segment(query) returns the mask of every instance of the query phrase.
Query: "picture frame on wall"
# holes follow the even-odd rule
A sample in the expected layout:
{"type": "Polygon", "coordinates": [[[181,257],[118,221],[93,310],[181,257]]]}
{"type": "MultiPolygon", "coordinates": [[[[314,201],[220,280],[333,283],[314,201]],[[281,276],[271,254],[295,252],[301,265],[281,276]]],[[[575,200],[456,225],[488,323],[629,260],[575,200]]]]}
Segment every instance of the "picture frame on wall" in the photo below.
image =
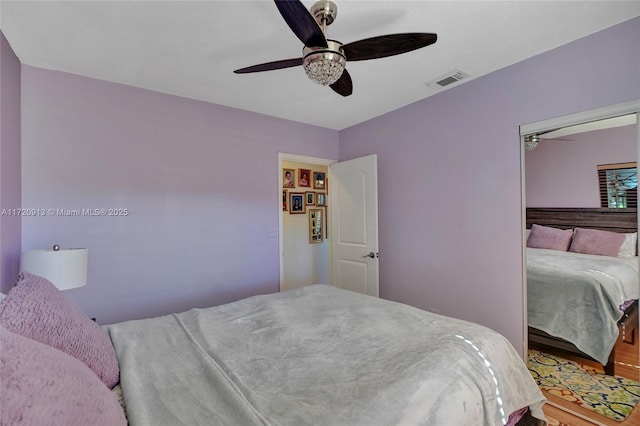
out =
{"type": "Polygon", "coordinates": [[[316,189],[321,189],[321,190],[325,189],[325,184],[326,176],[325,172],[320,172],[314,171],[313,174],[313,188],[316,189]]]}
{"type": "Polygon", "coordinates": [[[283,188],[295,188],[295,169],[288,169],[284,168],[282,177],[283,181],[283,188]]]}
{"type": "Polygon", "coordinates": [[[317,193],[316,196],[316,206],[321,207],[326,206],[326,200],[325,193],[317,193]]]}
{"type": "Polygon", "coordinates": [[[301,192],[289,192],[289,214],[304,214],[306,210],[304,200],[305,202],[305,194],[301,192]]]}
{"type": "Polygon", "coordinates": [[[311,187],[311,181],[310,181],[312,174],[311,175],[311,170],[307,169],[298,169],[298,186],[301,187],[311,187]]]}
{"type": "Polygon", "coordinates": [[[318,243],[322,243],[324,239],[323,237],[324,233],[323,227],[324,209],[309,209],[309,243],[314,244],[318,243]]]}
{"type": "Polygon", "coordinates": [[[282,209],[283,211],[287,211],[287,191],[283,190],[282,193],[282,209]]]}
{"type": "Polygon", "coordinates": [[[316,193],[312,191],[307,191],[309,192],[305,192],[305,205],[308,206],[314,206],[316,203],[316,196],[315,198],[316,193]]]}
{"type": "Polygon", "coordinates": [[[329,216],[328,207],[329,206],[325,207],[325,237],[328,241],[329,239],[329,216]]]}

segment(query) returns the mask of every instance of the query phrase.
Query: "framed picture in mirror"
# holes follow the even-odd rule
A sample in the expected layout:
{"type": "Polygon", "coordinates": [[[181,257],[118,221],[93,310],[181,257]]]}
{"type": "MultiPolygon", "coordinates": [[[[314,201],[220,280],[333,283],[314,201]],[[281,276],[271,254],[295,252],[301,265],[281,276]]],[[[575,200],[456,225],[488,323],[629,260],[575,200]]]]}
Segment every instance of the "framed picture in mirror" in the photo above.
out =
{"type": "Polygon", "coordinates": [[[637,162],[629,162],[627,163],[619,163],[598,165],[597,168],[601,203],[601,207],[606,208],[637,208],[637,191],[638,183],[637,162]]]}

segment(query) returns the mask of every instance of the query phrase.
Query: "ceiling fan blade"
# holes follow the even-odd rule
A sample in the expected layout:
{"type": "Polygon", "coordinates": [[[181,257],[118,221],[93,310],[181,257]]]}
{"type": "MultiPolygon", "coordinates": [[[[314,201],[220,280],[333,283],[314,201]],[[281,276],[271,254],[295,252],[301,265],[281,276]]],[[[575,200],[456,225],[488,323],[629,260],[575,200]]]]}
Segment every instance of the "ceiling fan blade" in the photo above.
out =
{"type": "Polygon", "coordinates": [[[298,66],[302,65],[304,59],[300,58],[290,58],[292,59],[287,59],[270,62],[251,66],[239,69],[234,71],[234,73],[238,74],[258,72],[274,70],[298,66]]]}
{"type": "Polygon", "coordinates": [[[334,83],[329,86],[333,89],[337,93],[345,97],[351,95],[353,90],[352,80],[347,70],[345,69],[342,74],[340,78],[334,83]]]}
{"type": "Polygon", "coordinates": [[[386,57],[408,52],[414,50],[433,44],[437,41],[437,35],[432,33],[403,33],[399,34],[392,34],[365,39],[342,45],[347,61],[354,61],[374,59],[386,57]]]}
{"type": "Polygon", "coordinates": [[[298,0],[275,0],[276,5],[285,21],[297,37],[303,42],[305,46],[312,47],[328,47],[324,34],[314,18],[302,3],[298,0]]]}

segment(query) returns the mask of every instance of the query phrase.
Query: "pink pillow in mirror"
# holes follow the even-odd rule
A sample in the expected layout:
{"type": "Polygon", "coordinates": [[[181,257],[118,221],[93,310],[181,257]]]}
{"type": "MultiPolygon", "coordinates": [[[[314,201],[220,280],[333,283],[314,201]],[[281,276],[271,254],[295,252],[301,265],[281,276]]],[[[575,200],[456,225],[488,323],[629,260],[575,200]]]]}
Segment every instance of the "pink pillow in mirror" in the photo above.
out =
{"type": "Polygon", "coordinates": [[[563,251],[568,251],[571,242],[573,231],[569,229],[567,230],[556,228],[543,226],[534,224],[531,229],[531,231],[527,240],[527,247],[534,248],[547,249],[563,251]]]}
{"type": "Polygon", "coordinates": [[[624,234],[606,231],[596,230],[592,229],[576,228],[574,234],[573,240],[570,247],[569,251],[579,253],[607,256],[617,257],[625,238],[624,234]]]}

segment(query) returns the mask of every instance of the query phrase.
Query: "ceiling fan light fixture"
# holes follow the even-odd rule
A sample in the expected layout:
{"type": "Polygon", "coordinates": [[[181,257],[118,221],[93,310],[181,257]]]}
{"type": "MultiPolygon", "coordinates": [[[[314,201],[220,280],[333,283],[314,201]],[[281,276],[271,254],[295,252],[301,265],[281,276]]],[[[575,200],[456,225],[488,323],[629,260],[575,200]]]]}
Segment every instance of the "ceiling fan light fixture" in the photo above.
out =
{"type": "Polygon", "coordinates": [[[324,86],[333,84],[342,76],[346,63],[346,59],[342,51],[340,43],[333,41],[327,40],[328,48],[310,48],[306,47],[303,51],[303,67],[308,78],[316,83],[324,86]]]}
{"type": "Polygon", "coordinates": [[[539,137],[536,135],[526,135],[524,141],[524,147],[526,151],[530,151],[534,149],[537,145],[539,141],[539,137]]]}

